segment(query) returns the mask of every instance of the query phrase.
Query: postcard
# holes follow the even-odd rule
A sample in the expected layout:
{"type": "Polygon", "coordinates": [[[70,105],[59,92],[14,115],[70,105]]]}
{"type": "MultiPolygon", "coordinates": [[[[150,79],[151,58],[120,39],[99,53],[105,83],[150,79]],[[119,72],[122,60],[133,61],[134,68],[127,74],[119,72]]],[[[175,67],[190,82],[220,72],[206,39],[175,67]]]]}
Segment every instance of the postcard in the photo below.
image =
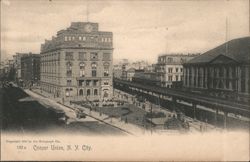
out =
{"type": "Polygon", "coordinates": [[[250,0],[220,0],[216,1],[202,0],[103,0],[35,0],[1,0],[1,24],[0,89],[1,161],[249,161],[250,95],[249,76],[250,72],[250,0]]]}

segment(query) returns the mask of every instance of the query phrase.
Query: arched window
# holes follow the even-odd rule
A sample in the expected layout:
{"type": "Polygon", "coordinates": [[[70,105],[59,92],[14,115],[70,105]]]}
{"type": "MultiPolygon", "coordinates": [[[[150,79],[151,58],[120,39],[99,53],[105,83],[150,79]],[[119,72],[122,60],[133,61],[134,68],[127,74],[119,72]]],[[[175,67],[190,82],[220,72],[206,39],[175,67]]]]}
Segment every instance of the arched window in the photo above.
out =
{"type": "Polygon", "coordinates": [[[104,63],[104,76],[107,76],[105,77],[109,76],[109,63],[104,63]]]}
{"type": "Polygon", "coordinates": [[[87,91],[87,96],[90,96],[91,93],[89,88],[87,91]]]}
{"type": "Polygon", "coordinates": [[[98,95],[98,90],[96,89],[94,89],[94,94],[95,96],[98,95]]]}
{"type": "Polygon", "coordinates": [[[79,95],[82,96],[83,96],[83,89],[80,89],[79,91],[79,95]]]}
{"type": "Polygon", "coordinates": [[[104,96],[102,97],[107,98],[109,97],[107,96],[109,96],[107,91],[104,91],[104,96]]]}

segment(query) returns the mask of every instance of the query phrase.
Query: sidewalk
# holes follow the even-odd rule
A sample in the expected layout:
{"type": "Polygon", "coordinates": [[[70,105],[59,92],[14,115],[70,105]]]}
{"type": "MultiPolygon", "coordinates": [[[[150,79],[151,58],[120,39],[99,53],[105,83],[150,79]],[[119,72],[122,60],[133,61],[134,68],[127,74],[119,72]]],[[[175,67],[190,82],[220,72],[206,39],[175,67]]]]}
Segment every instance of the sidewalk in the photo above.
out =
{"type": "Polygon", "coordinates": [[[76,111],[80,109],[84,111],[82,112],[89,116],[88,118],[92,118],[93,121],[97,121],[110,125],[128,133],[129,134],[137,135],[138,134],[145,134],[147,131],[135,125],[128,123],[123,122],[125,121],[120,121],[119,119],[115,118],[111,118],[107,115],[103,114],[101,114],[98,112],[91,111],[87,108],[77,105],[73,104],[69,105],[71,104],[68,102],[66,102],[63,104],[45,96],[45,93],[42,94],[42,95],[38,93],[36,89],[34,93],[34,91],[28,90],[26,88],[25,92],[36,99],[42,104],[45,105],[58,109],[63,110],[68,117],[73,121],[86,121],[83,119],[78,119],[77,116],[76,111]]]}

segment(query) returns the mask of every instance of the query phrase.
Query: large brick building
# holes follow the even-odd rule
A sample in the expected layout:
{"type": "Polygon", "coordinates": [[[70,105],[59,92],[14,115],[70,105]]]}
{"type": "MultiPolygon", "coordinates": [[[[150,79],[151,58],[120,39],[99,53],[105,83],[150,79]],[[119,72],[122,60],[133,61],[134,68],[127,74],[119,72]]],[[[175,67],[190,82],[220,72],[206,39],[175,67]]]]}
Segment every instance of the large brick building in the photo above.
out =
{"type": "Polygon", "coordinates": [[[20,81],[21,77],[21,58],[24,56],[26,56],[30,53],[16,53],[13,57],[14,62],[14,66],[16,73],[15,79],[17,82],[20,81]]]}
{"type": "Polygon", "coordinates": [[[98,27],[98,23],[82,22],[73,22],[69,28],[58,31],[56,37],[52,37],[52,40],[46,40],[44,44],[41,45],[41,90],[54,94],[55,97],[59,97],[68,100],[98,100],[100,101],[112,98],[113,94],[112,78],[113,46],[113,36],[112,32],[107,32],[99,31],[98,27]]]}
{"type": "Polygon", "coordinates": [[[235,98],[249,98],[250,86],[249,76],[250,70],[250,37],[244,37],[246,38],[235,39],[225,43],[215,48],[208,51],[184,64],[184,87],[197,90],[203,91],[208,94],[209,93],[218,96],[228,98],[228,97],[235,98]]]}
{"type": "Polygon", "coordinates": [[[24,85],[28,86],[32,86],[34,84],[38,83],[40,79],[40,55],[38,54],[28,53],[30,54],[24,55],[21,58],[21,78],[23,81],[24,85]]]}

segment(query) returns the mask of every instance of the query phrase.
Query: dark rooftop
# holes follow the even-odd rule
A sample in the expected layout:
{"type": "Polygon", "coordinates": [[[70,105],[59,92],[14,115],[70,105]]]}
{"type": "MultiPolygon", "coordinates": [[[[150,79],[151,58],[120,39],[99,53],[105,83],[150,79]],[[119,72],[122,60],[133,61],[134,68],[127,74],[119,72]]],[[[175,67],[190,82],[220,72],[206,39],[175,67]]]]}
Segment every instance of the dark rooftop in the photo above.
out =
{"type": "Polygon", "coordinates": [[[211,61],[215,58],[220,55],[223,55],[228,57],[238,62],[239,63],[250,63],[250,37],[244,37],[242,38],[234,39],[223,44],[217,47],[206,52],[201,55],[194,58],[187,62],[186,64],[203,64],[207,63],[211,61]]]}

